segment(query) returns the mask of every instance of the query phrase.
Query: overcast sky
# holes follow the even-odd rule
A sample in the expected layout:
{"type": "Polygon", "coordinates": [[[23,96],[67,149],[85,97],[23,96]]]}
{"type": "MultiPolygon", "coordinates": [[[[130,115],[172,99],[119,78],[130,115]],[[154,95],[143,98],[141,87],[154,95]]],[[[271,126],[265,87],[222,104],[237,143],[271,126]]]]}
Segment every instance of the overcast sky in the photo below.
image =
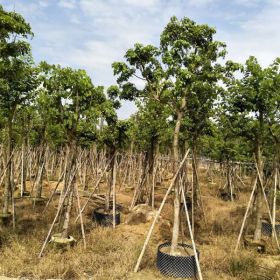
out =
{"type": "MultiPolygon", "coordinates": [[[[206,23],[217,29],[216,39],[223,41],[227,44],[228,58],[243,63],[250,54],[257,57],[262,65],[267,66],[279,55],[280,47],[280,0],[0,0],[5,9],[14,10],[22,14],[31,25],[35,35],[31,42],[33,49],[33,53],[36,63],[44,59],[50,63],[86,69],[93,80],[94,84],[107,86],[116,83],[113,75],[111,66],[112,62],[122,60],[125,51],[137,42],[158,45],[160,34],[172,15],[182,18],[186,16],[199,23],[206,23]]],[[[128,116],[136,109],[132,103],[125,103],[119,114],[122,119],[128,116]]]]}

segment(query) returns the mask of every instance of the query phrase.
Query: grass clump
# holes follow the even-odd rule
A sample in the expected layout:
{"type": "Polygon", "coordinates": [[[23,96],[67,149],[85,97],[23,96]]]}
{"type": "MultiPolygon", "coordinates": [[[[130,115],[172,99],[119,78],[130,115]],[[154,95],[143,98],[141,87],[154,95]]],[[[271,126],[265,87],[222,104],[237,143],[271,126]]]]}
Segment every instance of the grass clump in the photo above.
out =
{"type": "Polygon", "coordinates": [[[248,273],[252,271],[256,268],[256,261],[250,257],[235,257],[233,258],[232,258],[229,264],[229,266],[230,274],[235,277],[248,273]]]}

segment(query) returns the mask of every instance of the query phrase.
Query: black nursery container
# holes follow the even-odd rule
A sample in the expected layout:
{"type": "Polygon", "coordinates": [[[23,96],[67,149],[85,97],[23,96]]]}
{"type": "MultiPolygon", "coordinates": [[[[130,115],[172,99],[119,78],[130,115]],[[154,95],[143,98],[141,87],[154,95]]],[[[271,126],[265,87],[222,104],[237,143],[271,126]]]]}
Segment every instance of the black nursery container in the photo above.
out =
{"type": "MultiPolygon", "coordinates": [[[[100,207],[95,209],[94,209],[92,218],[96,221],[97,224],[105,227],[109,227],[113,226],[113,214],[109,213],[111,214],[104,213],[104,208],[100,207]]],[[[115,224],[118,225],[120,224],[120,213],[117,209],[116,211],[115,220],[115,224]]]]}
{"type": "MultiPolygon", "coordinates": [[[[264,219],[262,221],[262,234],[265,236],[272,236],[272,224],[268,221],[264,219]]],[[[280,222],[278,219],[275,224],[275,230],[277,235],[279,236],[280,234],[280,222]]]]}
{"type": "MultiPolygon", "coordinates": [[[[157,257],[157,262],[156,264],[158,269],[164,276],[176,278],[192,278],[196,277],[197,271],[197,267],[194,255],[188,256],[173,256],[162,251],[163,248],[170,247],[171,243],[169,241],[158,246],[157,257]]],[[[180,243],[178,246],[184,248],[188,248],[192,249],[193,247],[189,245],[180,243]]],[[[199,251],[197,250],[198,258],[199,256],[199,251]]]]}
{"type": "MultiPolygon", "coordinates": [[[[231,201],[231,194],[227,192],[223,191],[221,191],[220,194],[221,199],[225,201],[231,201]]],[[[236,200],[237,198],[236,194],[234,192],[232,195],[233,200],[236,200]]]]}

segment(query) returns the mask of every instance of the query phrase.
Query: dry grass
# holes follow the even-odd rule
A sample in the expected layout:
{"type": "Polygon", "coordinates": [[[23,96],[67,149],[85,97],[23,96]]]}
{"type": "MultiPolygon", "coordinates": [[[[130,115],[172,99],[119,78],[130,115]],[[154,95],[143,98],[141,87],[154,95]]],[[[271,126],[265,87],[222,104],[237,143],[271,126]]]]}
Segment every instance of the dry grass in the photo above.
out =
{"type": "MultiPolygon", "coordinates": [[[[36,206],[33,210],[31,202],[26,199],[16,201],[17,217],[17,227],[15,231],[3,228],[1,234],[0,274],[12,277],[26,277],[30,279],[45,279],[50,278],[73,279],[95,279],[102,280],[121,279],[136,280],[145,279],[150,280],[167,278],[161,276],[155,266],[156,249],[159,243],[163,241],[159,227],[156,228],[142,263],[140,272],[136,274],[132,273],[136,261],[141,249],[150,224],[128,225],[123,223],[126,215],[122,214],[122,224],[115,229],[95,227],[90,217],[94,205],[90,205],[84,218],[85,220],[87,248],[84,249],[79,225],[71,224],[71,233],[78,241],[76,246],[65,251],[60,251],[48,245],[42,259],[37,257],[55,213],[55,202],[51,204],[45,215],[41,216],[42,206],[36,206]]],[[[232,202],[225,202],[216,197],[218,184],[210,184],[204,175],[201,184],[207,224],[200,223],[200,229],[196,234],[197,243],[200,254],[201,263],[204,279],[209,280],[253,280],[258,269],[258,265],[267,262],[265,266],[277,267],[280,262],[279,256],[275,256],[275,245],[271,244],[267,255],[261,255],[241,248],[237,255],[233,255],[233,251],[244,213],[250,190],[249,186],[241,193],[238,201],[232,202]]],[[[118,200],[128,207],[133,192],[124,191],[118,195],[118,200]]],[[[172,220],[172,205],[167,203],[162,214],[165,219],[172,220]]],[[[164,190],[160,189],[156,202],[158,206],[164,190]]],[[[218,182],[219,178],[215,177],[213,182],[218,182]]],[[[274,279],[279,279],[274,272],[274,279]]],[[[77,215],[74,208],[73,216],[77,215]]],[[[54,232],[58,231],[57,227],[54,232]]]]}

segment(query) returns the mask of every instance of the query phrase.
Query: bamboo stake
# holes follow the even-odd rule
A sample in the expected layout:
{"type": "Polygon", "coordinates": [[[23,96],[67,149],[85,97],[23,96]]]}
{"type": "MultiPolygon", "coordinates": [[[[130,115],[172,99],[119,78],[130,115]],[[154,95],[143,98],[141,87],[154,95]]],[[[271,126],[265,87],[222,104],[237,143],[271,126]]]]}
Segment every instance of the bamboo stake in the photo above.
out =
{"type": "Polygon", "coordinates": [[[191,184],[192,188],[191,199],[192,207],[191,211],[192,219],[192,233],[194,236],[194,191],[193,176],[193,171],[191,174],[191,184]]]}
{"type": "Polygon", "coordinates": [[[257,178],[256,178],[253,188],[252,192],[251,193],[249,201],[247,205],[247,207],[243,220],[239,235],[237,241],[234,251],[234,253],[236,253],[238,249],[239,245],[243,232],[245,224],[249,210],[251,205],[256,188],[257,184],[257,178]]]}
{"type": "Polygon", "coordinates": [[[60,177],[50,197],[47,203],[46,204],[46,205],[42,213],[44,213],[48,207],[48,206],[50,203],[58,187],[62,180],[64,175],[64,170],[60,177]]]}
{"type": "Polygon", "coordinates": [[[115,154],[114,157],[113,173],[112,184],[113,200],[113,228],[117,227],[116,226],[116,219],[115,221],[116,217],[116,187],[115,189],[116,185],[116,164],[117,154],[115,154]]]}
{"type": "Polygon", "coordinates": [[[93,189],[93,190],[87,200],[82,208],[80,213],[78,215],[75,220],[75,224],[76,223],[79,217],[83,212],[88,204],[90,200],[93,196],[95,191],[99,184],[102,178],[106,171],[107,171],[108,167],[113,159],[113,156],[111,159],[105,167],[105,168],[101,174],[93,189]]]}
{"type": "Polygon", "coordinates": [[[135,274],[139,269],[139,267],[147,246],[150,239],[156,222],[159,217],[167,198],[176,181],[179,174],[186,160],[189,153],[189,149],[188,149],[182,161],[181,162],[179,167],[171,182],[169,187],[167,190],[165,195],[157,212],[154,219],[152,224],[149,230],[145,241],[143,247],[136,264],[134,270],[135,274]]]}
{"type": "Polygon", "coordinates": [[[22,151],[21,166],[21,184],[20,195],[22,198],[23,194],[23,187],[25,183],[24,180],[24,144],[22,144],[22,151]]]}
{"type": "Polygon", "coordinates": [[[156,165],[153,170],[152,179],[152,200],[151,205],[152,203],[152,209],[154,209],[155,195],[155,189],[156,181],[155,183],[156,177],[158,166],[158,161],[156,161],[156,165]]]}
{"type": "MultiPolygon", "coordinates": [[[[272,227],[275,227],[276,213],[276,202],[277,186],[277,180],[278,170],[276,167],[275,174],[274,187],[273,202],[272,218],[272,227]]],[[[273,232],[273,236],[274,238],[274,234],[273,232]]]]}
{"type": "MultiPolygon", "coordinates": [[[[257,164],[255,159],[255,164],[257,172],[261,187],[262,191],[265,201],[269,216],[270,222],[272,225],[273,221],[270,209],[269,204],[267,200],[267,199],[263,185],[262,178],[261,178],[259,170],[257,164]]],[[[280,247],[276,231],[275,226],[276,225],[272,226],[273,233],[275,238],[278,249],[280,252],[280,247]]]]}
{"type": "Polygon", "coordinates": [[[60,203],[59,207],[58,207],[56,215],[50,228],[46,238],[44,242],[40,252],[38,256],[39,258],[41,257],[44,250],[51,234],[53,228],[58,217],[65,200],[71,188],[70,188],[73,178],[74,180],[75,174],[75,172],[69,183],[65,193],[60,203]]]}
{"type": "Polygon", "coordinates": [[[186,202],[185,194],[183,188],[182,184],[181,187],[183,198],[184,205],[187,221],[189,231],[191,239],[193,249],[194,253],[195,259],[196,264],[199,278],[199,280],[203,280],[201,270],[199,261],[198,256],[194,239],[191,226],[190,221],[188,210],[186,202]]]}
{"type": "Polygon", "coordinates": [[[86,241],[84,228],[83,219],[81,212],[80,201],[78,189],[77,185],[75,185],[75,189],[77,198],[77,204],[80,215],[81,230],[83,239],[84,247],[85,249],[86,247],[86,241]]]}

